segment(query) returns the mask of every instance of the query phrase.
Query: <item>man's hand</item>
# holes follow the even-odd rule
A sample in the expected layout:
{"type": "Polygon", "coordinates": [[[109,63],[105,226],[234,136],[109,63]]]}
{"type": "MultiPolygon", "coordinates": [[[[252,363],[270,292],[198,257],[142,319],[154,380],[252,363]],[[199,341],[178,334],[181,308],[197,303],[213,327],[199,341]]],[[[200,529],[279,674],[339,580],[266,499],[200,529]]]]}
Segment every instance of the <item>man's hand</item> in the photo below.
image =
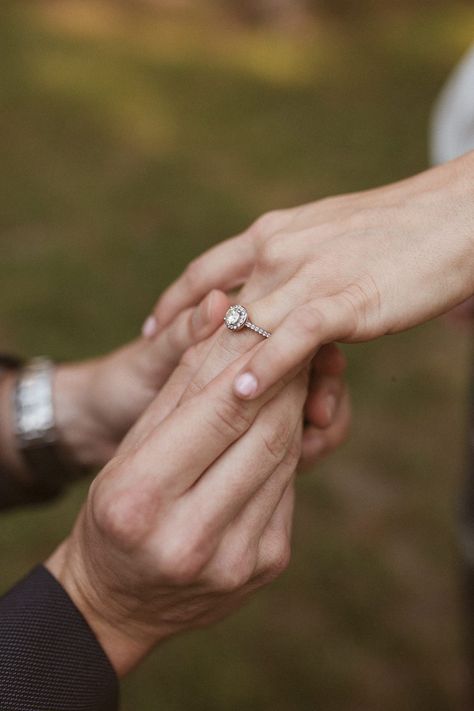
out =
{"type": "Polygon", "coordinates": [[[84,362],[60,365],[55,376],[55,402],[57,423],[63,440],[80,464],[91,466],[103,466],[114,454],[123,437],[152,401],[180,360],[184,352],[192,346],[208,338],[218,327],[228,306],[227,296],[214,289],[196,306],[189,307],[176,316],[168,326],[156,334],[145,328],[145,336],[108,355],[84,362]]]}
{"type": "MultiPolygon", "coordinates": [[[[222,323],[223,316],[229,304],[227,296],[218,290],[212,290],[197,307],[188,307],[161,331],[147,330],[146,336],[110,354],[90,361],[60,365],[57,370],[55,381],[55,393],[57,420],[63,440],[82,465],[101,467],[115,454],[122,438],[154,398],[188,348],[203,342],[200,358],[212,347],[212,341],[208,339],[222,323]]],[[[334,449],[344,436],[348,428],[349,412],[347,391],[343,378],[346,366],[344,356],[330,345],[314,359],[307,406],[302,455],[303,465],[307,466],[334,449]]],[[[12,443],[12,458],[16,451],[12,443]]]]}
{"type": "Polygon", "coordinates": [[[126,673],[159,641],[175,633],[213,622],[238,606],[252,592],[270,581],[285,568],[289,560],[293,499],[293,478],[301,447],[302,411],[307,392],[307,378],[305,372],[281,383],[261,398],[248,403],[235,398],[230,382],[243,363],[238,359],[201,389],[195,377],[206,345],[202,344],[187,356],[136,426],[128,434],[115,457],[95,479],[72,534],[47,562],[48,569],[55,575],[87,619],[120,676],[126,673]],[[191,378],[194,384],[183,399],[182,393],[191,378]]]}

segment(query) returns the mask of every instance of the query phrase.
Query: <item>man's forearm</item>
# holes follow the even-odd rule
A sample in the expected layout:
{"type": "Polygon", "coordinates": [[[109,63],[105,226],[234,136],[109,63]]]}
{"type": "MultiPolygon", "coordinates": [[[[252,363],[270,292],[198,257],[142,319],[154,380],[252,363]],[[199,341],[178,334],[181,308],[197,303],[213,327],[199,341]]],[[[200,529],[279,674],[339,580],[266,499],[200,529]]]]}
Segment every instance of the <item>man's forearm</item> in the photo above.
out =
{"type": "Polygon", "coordinates": [[[43,566],[39,566],[0,600],[0,708],[10,711],[32,711],[38,709],[53,711],[115,711],[118,707],[118,685],[116,676],[107,658],[86,621],[64,590],[43,566]]]}
{"type": "Polygon", "coordinates": [[[17,448],[14,434],[13,393],[16,374],[8,372],[0,379],[0,509],[24,504],[31,500],[29,493],[31,485],[31,476],[26,467],[17,448]]]}

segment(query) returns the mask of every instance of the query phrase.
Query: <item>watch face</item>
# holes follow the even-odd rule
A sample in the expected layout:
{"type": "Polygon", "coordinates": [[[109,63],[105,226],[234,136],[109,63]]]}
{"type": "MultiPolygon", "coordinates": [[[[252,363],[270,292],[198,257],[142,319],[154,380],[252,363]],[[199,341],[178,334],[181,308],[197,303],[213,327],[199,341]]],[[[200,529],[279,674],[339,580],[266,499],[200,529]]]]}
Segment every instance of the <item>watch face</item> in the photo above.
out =
{"type": "Polygon", "coordinates": [[[24,447],[33,442],[41,444],[50,444],[56,440],[55,423],[52,388],[52,378],[54,367],[50,361],[44,360],[40,361],[33,361],[30,365],[26,366],[19,376],[15,393],[15,416],[17,433],[24,447]]]}

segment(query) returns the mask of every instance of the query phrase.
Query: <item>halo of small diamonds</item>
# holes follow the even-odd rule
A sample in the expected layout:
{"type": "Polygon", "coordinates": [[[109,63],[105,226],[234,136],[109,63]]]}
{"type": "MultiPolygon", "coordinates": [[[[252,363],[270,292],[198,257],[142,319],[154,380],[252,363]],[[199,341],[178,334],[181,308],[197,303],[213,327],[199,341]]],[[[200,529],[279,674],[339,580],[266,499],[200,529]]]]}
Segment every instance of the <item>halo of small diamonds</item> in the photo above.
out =
{"type": "Polygon", "coordinates": [[[224,321],[227,328],[233,331],[238,331],[245,327],[257,333],[265,338],[269,338],[271,333],[249,321],[247,309],[241,305],[237,304],[230,307],[227,312],[224,318],[224,321]]]}
{"type": "Polygon", "coordinates": [[[227,312],[224,318],[225,325],[231,330],[236,331],[241,330],[244,326],[248,318],[248,314],[246,309],[242,306],[237,304],[230,307],[227,312]]]}

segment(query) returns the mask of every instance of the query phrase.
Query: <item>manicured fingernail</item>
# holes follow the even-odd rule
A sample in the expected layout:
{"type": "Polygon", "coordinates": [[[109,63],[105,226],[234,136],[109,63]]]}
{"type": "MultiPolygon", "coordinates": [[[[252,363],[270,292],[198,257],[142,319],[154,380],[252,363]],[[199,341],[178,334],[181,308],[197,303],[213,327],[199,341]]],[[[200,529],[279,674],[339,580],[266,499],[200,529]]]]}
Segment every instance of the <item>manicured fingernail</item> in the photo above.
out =
{"type": "Polygon", "coordinates": [[[336,414],[337,402],[336,398],[334,394],[331,393],[327,396],[325,405],[326,415],[329,423],[332,423],[336,414]]]}
{"type": "Polygon", "coordinates": [[[157,322],[156,318],[151,314],[145,321],[142,328],[142,336],[148,339],[152,338],[157,332],[157,322]]]}
{"type": "Polygon", "coordinates": [[[258,385],[256,377],[251,373],[247,372],[240,375],[235,379],[234,384],[234,389],[236,394],[241,397],[247,398],[251,397],[256,393],[258,385]]]}

